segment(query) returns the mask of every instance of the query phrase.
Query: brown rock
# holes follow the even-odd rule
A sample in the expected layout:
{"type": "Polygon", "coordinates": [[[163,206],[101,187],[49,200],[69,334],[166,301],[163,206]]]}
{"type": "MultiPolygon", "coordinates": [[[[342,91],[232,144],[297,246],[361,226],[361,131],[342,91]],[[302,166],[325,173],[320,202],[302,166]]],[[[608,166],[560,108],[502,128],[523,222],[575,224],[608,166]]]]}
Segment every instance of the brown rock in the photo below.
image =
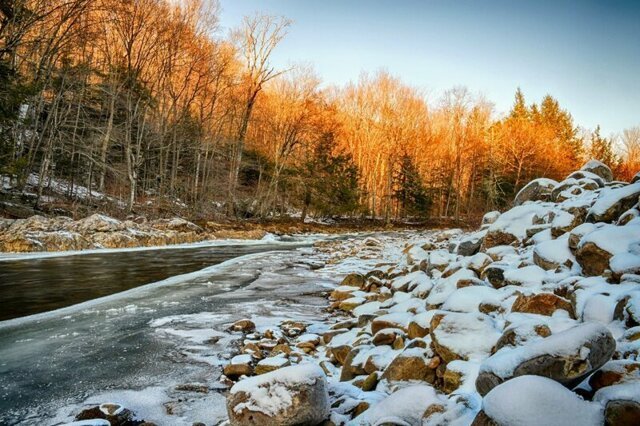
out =
{"type": "Polygon", "coordinates": [[[415,354],[415,350],[410,350],[395,357],[383,373],[382,378],[391,381],[398,381],[419,380],[434,384],[435,378],[435,369],[429,368],[429,364],[423,355],[415,354]]]}
{"type": "Polygon", "coordinates": [[[583,274],[587,276],[591,276],[602,275],[605,270],[609,268],[609,261],[612,256],[612,254],[602,249],[592,242],[588,242],[578,247],[576,254],[576,260],[581,265],[583,274]]]}
{"type": "Polygon", "coordinates": [[[240,331],[246,333],[250,333],[254,331],[255,331],[255,327],[256,327],[254,322],[248,319],[243,319],[236,321],[230,328],[231,330],[236,331],[240,331]]]}
{"type": "Polygon", "coordinates": [[[518,312],[529,313],[552,316],[555,311],[559,309],[567,311],[572,318],[576,318],[573,307],[570,302],[552,293],[538,293],[540,294],[526,295],[520,294],[512,305],[512,312],[518,312]]]}
{"type": "Polygon", "coordinates": [[[223,374],[232,380],[236,380],[242,376],[249,376],[253,375],[253,369],[251,365],[247,364],[229,364],[223,367],[223,374]]]}
{"type": "Polygon", "coordinates": [[[227,408],[230,424],[234,426],[275,426],[314,425],[320,424],[328,417],[330,409],[326,378],[318,366],[314,372],[309,366],[301,365],[287,368],[246,380],[255,380],[255,390],[260,393],[258,405],[265,403],[263,395],[277,402],[278,409],[274,412],[268,412],[255,408],[254,395],[245,386],[244,381],[237,384],[231,390],[227,398],[227,408]],[[286,381],[278,380],[279,375],[285,370],[291,371],[286,381]],[[291,397],[286,401],[282,401],[279,396],[285,391],[291,397]],[[271,387],[278,387],[277,391],[271,387]]]}
{"type": "Polygon", "coordinates": [[[340,285],[343,286],[349,286],[356,287],[360,288],[364,286],[366,280],[364,276],[360,274],[356,273],[351,273],[346,276],[342,281],[340,285]]]}
{"type": "Polygon", "coordinates": [[[477,391],[483,396],[496,386],[507,380],[524,375],[534,375],[548,377],[570,388],[574,387],[590,374],[606,363],[610,359],[616,348],[616,342],[608,329],[599,323],[584,323],[571,329],[554,334],[544,339],[531,342],[521,347],[525,354],[532,354],[528,357],[518,351],[506,352],[502,351],[488,358],[481,367],[476,382],[477,391]],[[571,341],[571,354],[566,348],[562,355],[558,355],[552,352],[546,353],[547,348],[564,347],[571,341]],[[502,364],[511,362],[509,355],[516,357],[513,361],[518,363],[515,368],[503,371],[502,364]],[[501,365],[495,369],[493,363],[499,360],[501,365]]]}

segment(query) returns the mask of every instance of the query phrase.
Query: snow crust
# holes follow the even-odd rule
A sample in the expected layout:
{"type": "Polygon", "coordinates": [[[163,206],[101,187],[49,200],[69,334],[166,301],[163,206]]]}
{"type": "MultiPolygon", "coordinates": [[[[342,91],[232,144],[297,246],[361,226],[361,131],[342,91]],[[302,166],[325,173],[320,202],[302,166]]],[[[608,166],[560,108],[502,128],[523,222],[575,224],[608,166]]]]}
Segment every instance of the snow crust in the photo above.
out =
{"type": "Polygon", "coordinates": [[[604,422],[601,404],[587,402],[560,384],[548,378],[537,376],[520,376],[505,382],[495,388],[485,396],[483,406],[485,413],[491,418],[501,425],[536,426],[542,425],[549,426],[599,426],[604,422]]]}

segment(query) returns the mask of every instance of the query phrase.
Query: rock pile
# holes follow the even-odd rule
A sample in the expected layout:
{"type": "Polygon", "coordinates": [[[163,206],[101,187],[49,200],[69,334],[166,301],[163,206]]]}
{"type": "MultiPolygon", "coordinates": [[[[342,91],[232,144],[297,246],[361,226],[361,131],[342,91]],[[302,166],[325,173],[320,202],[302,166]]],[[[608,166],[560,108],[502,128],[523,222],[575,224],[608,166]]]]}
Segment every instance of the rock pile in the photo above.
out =
{"type": "Polygon", "coordinates": [[[356,268],[330,294],[330,315],[323,324],[283,322],[277,330],[258,330],[246,321],[233,327],[246,335],[241,353],[224,368],[227,378],[240,381],[232,388],[227,404],[232,425],[313,423],[367,425],[393,424],[414,425],[470,424],[479,425],[633,425],[640,416],[640,183],[613,182],[611,171],[602,163],[591,161],[559,183],[545,178],[534,181],[519,193],[513,208],[503,213],[487,213],[480,230],[470,234],[454,231],[437,232],[420,242],[407,245],[392,263],[379,241],[372,239],[360,247],[367,257],[380,259],[376,267],[367,271],[356,268]]]}

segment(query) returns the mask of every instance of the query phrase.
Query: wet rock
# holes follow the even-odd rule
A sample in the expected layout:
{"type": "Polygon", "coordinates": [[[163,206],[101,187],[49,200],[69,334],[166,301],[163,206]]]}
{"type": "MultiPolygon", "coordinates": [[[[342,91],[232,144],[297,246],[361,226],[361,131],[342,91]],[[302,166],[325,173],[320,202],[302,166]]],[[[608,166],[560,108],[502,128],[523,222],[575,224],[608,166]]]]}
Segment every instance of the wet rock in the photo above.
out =
{"type": "Polygon", "coordinates": [[[114,403],[103,403],[103,404],[86,409],[79,413],[75,418],[76,421],[99,419],[107,420],[111,426],[137,426],[143,421],[136,421],[134,413],[120,404],[114,403]]]}
{"type": "Polygon", "coordinates": [[[359,288],[363,287],[366,281],[365,277],[361,274],[355,273],[351,273],[346,276],[342,281],[340,285],[343,286],[357,287],[359,288]]]}
{"type": "Polygon", "coordinates": [[[227,408],[230,424],[234,426],[255,426],[298,425],[302,424],[315,425],[320,424],[328,417],[330,408],[326,377],[321,368],[311,364],[286,367],[270,373],[241,381],[232,388],[227,399],[227,408]]]}
{"type": "Polygon", "coordinates": [[[239,331],[245,333],[250,333],[254,331],[256,327],[254,322],[248,319],[242,319],[237,321],[229,328],[233,331],[239,331]]]}

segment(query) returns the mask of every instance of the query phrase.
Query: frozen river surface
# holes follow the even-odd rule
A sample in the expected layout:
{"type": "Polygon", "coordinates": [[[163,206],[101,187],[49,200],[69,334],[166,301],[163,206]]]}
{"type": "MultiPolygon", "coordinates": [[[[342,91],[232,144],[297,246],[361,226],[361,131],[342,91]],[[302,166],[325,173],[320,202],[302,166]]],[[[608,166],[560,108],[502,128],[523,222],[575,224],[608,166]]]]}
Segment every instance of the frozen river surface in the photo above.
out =
{"type": "Polygon", "coordinates": [[[115,399],[135,407],[139,417],[180,425],[200,421],[213,425],[225,417],[218,367],[232,354],[240,336],[225,332],[229,322],[245,316],[272,322],[287,318],[318,319],[325,303],[318,295],[335,281],[332,274],[315,270],[323,264],[313,253],[308,240],[284,242],[272,241],[223,246],[127,251],[0,261],[0,277],[3,318],[14,318],[0,322],[0,425],[55,425],[71,420],[83,405],[115,399]],[[203,384],[207,392],[188,392],[182,384],[203,384]],[[62,308],[24,317],[20,316],[53,308],[62,308]]]}

